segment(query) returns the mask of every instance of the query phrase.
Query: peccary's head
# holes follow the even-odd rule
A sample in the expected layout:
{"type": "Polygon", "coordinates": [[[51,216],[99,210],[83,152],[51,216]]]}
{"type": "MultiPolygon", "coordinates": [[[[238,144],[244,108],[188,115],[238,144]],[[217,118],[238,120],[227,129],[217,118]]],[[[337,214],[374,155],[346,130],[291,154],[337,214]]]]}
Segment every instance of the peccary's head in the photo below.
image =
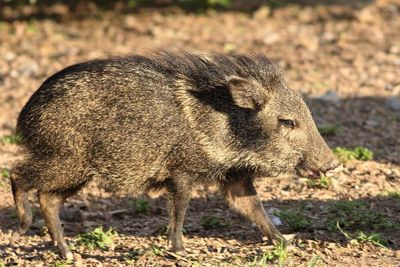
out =
{"type": "Polygon", "coordinates": [[[339,163],[318,131],[308,108],[300,96],[288,87],[280,75],[272,76],[265,85],[252,78],[243,78],[236,76],[227,77],[227,87],[233,102],[239,109],[231,123],[238,141],[249,154],[254,162],[272,176],[284,173],[292,173],[296,170],[299,175],[313,178],[318,177],[322,174],[329,176],[338,169],[339,163]]]}

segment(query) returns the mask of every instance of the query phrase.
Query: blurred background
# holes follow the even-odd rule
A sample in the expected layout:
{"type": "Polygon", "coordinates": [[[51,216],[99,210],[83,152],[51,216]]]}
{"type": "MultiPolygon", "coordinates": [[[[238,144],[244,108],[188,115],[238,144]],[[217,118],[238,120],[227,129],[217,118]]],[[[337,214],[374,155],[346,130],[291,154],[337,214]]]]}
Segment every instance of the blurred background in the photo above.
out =
{"type": "MultiPolygon", "coordinates": [[[[8,179],[10,166],[20,155],[15,129],[16,119],[19,112],[30,96],[48,76],[71,64],[97,58],[135,54],[146,54],[162,49],[175,51],[208,52],[264,53],[284,68],[289,86],[303,95],[310,107],[321,133],[345,165],[345,172],[335,179],[312,182],[305,180],[281,179],[274,182],[260,182],[259,187],[266,208],[270,213],[277,214],[287,232],[301,232],[297,244],[305,249],[300,254],[287,257],[286,261],[296,265],[312,263],[334,266],[359,266],[359,264],[389,266],[399,265],[400,221],[400,2],[395,0],[304,0],[300,1],[256,0],[132,0],[120,1],[92,0],[53,1],[49,0],[0,0],[0,169],[2,173],[0,191],[0,260],[9,263],[16,257],[23,266],[31,262],[58,261],[56,254],[45,254],[22,249],[17,254],[7,246],[8,233],[16,224],[8,179]],[[324,222],[340,219],[343,229],[324,222]]],[[[206,243],[212,247],[204,256],[204,262],[215,266],[222,259],[238,257],[243,260],[232,261],[232,265],[261,260],[263,255],[251,241],[258,241],[259,233],[248,225],[241,228],[243,222],[232,213],[227,212],[221,199],[208,197],[207,202],[195,201],[188,220],[189,246],[206,243]],[[201,229],[203,215],[210,211],[220,220],[230,220],[231,228],[220,231],[218,222],[210,240],[210,229],[201,229]],[[225,253],[220,251],[219,247],[226,247],[225,253]]],[[[142,215],[146,226],[134,226],[130,231],[115,220],[113,227],[132,236],[131,243],[142,244],[158,242],[151,229],[160,227],[165,216],[154,217],[163,205],[162,201],[143,200],[150,206],[147,215],[142,215]]],[[[101,253],[88,252],[86,263],[105,261],[112,265],[123,262],[124,249],[108,254],[109,258],[101,258],[101,253]]],[[[95,202],[94,213],[114,207],[116,199],[105,202],[95,202]]],[[[69,205],[80,207],[88,195],[84,192],[69,205]]],[[[35,245],[42,244],[38,231],[25,242],[35,245]]],[[[128,241],[119,239],[120,248],[133,249],[128,241]]],[[[140,252],[132,262],[143,267],[140,252]]],[[[102,217],[93,217],[94,224],[101,224],[102,217]]],[[[78,233],[80,229],[70,229],[71,237],[78,233]]],[[[127,223],[131,225],[135,218],[125,217],[127,223]]],[[[165,264],[175,264],[176,260],[166,260],[165,264]]],[[[276,257],[270,261],[277,263],[276,257]]]]}

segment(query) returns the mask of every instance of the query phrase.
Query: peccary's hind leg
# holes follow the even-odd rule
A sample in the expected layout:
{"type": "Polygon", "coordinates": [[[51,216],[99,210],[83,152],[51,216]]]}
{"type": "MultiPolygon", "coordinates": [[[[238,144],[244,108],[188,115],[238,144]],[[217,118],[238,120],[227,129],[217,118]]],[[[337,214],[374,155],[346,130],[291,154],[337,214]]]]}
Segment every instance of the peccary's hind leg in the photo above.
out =
{"type": "Polygon", "coordinates": [[[63,201],[64,201],[64,197],[58,194],[53,193],[49,193],[39,192],[38,195],[41,210],[47,227],[50,233],[54,245],[58,246],[63,257],[67,259],[73,259],[73,255],[68,246],[63,235],[63,231],[61,225],[59,217],[59,213],[60,207],[63,201]]]}
{"type": "Polygon", "coordinates": [[[261,202],[258,197],[252,181],[252,179],[243,179],[243,177],[235,177],[238,179],[229,179],[230,182],[224,186],[225,195],[230,205],[247,218],[258,226],[262,230],[263,234],[267,236],[269,240],[275,243],[277,242],[280,243],[282,242],[284,246],[290,246],[290,242],[285,239],[279,231],[272,223],[268,216],[265,212],[261,202]]]}
{"type": "Polygon", "coordinates": [[[28,197],[28,192],[19,187],[15,180],[12,177],[11,180],[12,191],[16,208],[20,223],[20,229],[14,232],[11,238],[10,244],[11,243],[12,244],[19,239],[20,236],[26,233],[27,229],[28,230],[32,223],[32,213],[28,197]]]}
{"type": "Polygon", "coordinates": [[[169,197],[169,217],[168,238],[168,242],[171,250],[177,253],[181,254],[185,254],[185,251],[182,240],[182,236],[183,224],[186,211],[190,201],[190,189],[183,185],[177,184],[172,181],[167,186],[169,197]]]}

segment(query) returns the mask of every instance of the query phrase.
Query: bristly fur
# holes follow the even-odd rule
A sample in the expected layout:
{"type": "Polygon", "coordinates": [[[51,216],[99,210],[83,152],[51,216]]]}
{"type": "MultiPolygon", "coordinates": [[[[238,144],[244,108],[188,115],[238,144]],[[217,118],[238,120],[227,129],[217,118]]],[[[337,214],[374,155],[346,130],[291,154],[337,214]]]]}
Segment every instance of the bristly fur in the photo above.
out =
{"type": "Polygon", "coordinates": [[[286,85],[280,68],[262,55],[214,54],[200,55],[163,52],[152,56],[133,56],[90,61],[71,66],[49,77],[32,96],[22,110],[18,118],[17,129],[26,153],[25,159],[16,164],[12,171],[13,194],[21,223],[21,228],[13,240],[25,232],[30,226],[32,219],[27,192],[32,189],[37,189],[42,211],[53,238],[65,257],[73,257],[63,237],[58,215],[59,208],[63,200],[90,182],[96,179],[109,190],[141,193],[154,189],[166,189],[169,195],[170,211],[169,239],[174,251],[183,250],[181,234],[184,214],[190,199],[191,190],[198,185],[215,183],[223,190],[231,204],[256,223],[270,239],[282,241],[283,237],[267,218],[252,183],[255,176],[260,174],[271,177],[284,173],[293,173],[296,167],[302,165],[317,171],[331,165],[333,155],[319,134],[307,107],[300,97],[286,85]],[[291,130],[281,124],[282,119],[291,120],[296,123],[296,129],[291,130]]]}
{"type": "Polygon", "coordinates": [[[176,54],[166,52],[162,52],[150,58],[150,61],[162,66],[168,74],[173,75],[177,78],[184,77],[189,81],[199,90],[209,90],[216,87],[222,86],[226,84],[226,78],[230,76],[236,76],[255,80],[264,86],[270,86],[272,82],[279,82],[283,80],[283,76],[282,69],[277,65],[271,62],[265,55],[259,54],[250,55],[232,54],[217,54],[199,55],[187,53],[182,54],[177,56],[176,54]]]}

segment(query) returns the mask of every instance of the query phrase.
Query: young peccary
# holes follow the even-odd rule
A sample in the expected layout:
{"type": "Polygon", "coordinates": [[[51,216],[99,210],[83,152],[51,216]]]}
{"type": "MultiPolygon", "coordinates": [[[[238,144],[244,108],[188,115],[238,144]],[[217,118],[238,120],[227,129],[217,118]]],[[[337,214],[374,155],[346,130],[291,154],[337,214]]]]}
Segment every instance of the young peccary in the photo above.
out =
{"type": "Polygon", "coordinates": [[[41,210],[53,241],[59,248],[64,258],[73,258],[63,235],[58,212],[63,201],[95,178],[109,190],[127,190],[133,193],[141,193],[157,188],[166,188],[169,199],[169,214],[170,218],[168,238],[172,251],[184,252],[182,241],[182,229],[185,213],[189,203],[191,190],[201,184],[216,184],[226,196],[229,203],[241,213],[261,228],[262,232],[272,241],[287,242],[268,218],[254,188],[253,181],[257,176],[274,177],[283,174],[293,174],[297,171],[300,175],[313,177],[333,172],[339,164],[316,128],[309,110],[299,95],[286,85],[279,67],[272,63],[263,55],[254,56],[213,54],[208,55],[178,54],[163,52],[152,57],[136,56],[92,61],[71,66],[48,78],[32,96],[19,115],[17,128],[26,154],[25,159],[17,164],[12,171],[12,188],[21,227],[12,237],[12,243],[31,226],[32,218],[27,192],[32,189],[37,189],[41,210]]]}

